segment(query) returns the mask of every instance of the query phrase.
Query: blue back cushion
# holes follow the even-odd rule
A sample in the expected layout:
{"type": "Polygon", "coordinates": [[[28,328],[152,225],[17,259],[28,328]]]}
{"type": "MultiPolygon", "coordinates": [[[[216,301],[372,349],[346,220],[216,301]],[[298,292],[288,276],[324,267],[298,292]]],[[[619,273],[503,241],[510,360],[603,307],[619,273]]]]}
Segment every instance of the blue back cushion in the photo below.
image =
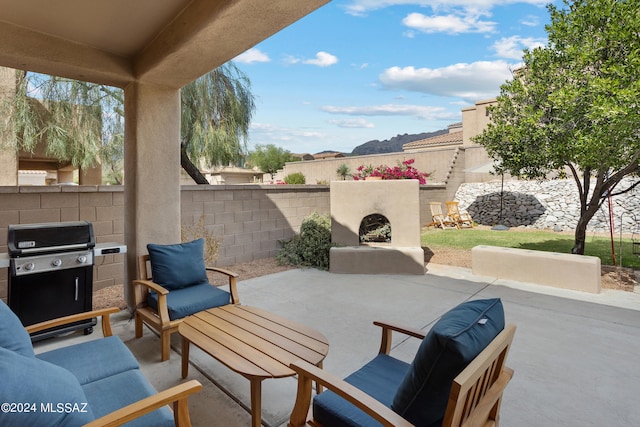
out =
{"type": "Polygon", "coordinates": [[[2,301],[0,301],[0,347],[13,351],[15,351],[27,357],[34,357],[34,352],[31,340],[22,323],[13,311],[2,301]]]}
{"type": "Polygon", "coordinates": [[[93,420],[94,417],[86,396],[76,377],[65,369],[33,357],[26,357],[16,352],[0,348],[0,376],[2,383],[0,387],[0,402],[12,402],[18,404],[28,404],[27,406],[17,407],[15,412],[0,410],[0,425],[4,427],[21,427],[25,426],[36,427],[48,427],[52,426],[65,427],[81,426],[93,420]],[[64,405],[59,408],[58,404],[64,405]]]}
{"type": "Polygon", "coordinates": [[[391,408],[414,425],[427,426],[439,426],[442,422],[454,378],[503,330],[505,324],[503,307],[500,298],[465,302],[454,308],[441,317],[431,329],[422,342],[408,371],[394,397],[391,408]]]}
{"type": "Polygon", "coordinates": [[[204,260],[204,239],[198,239],[194,241],[185,243],[168,245],[148,244],[147,247],[149,253],[152,270],[153,281],[158,284],[169,290],[182,288],[196,284],[204,283],[208,282],[204,260]]]}

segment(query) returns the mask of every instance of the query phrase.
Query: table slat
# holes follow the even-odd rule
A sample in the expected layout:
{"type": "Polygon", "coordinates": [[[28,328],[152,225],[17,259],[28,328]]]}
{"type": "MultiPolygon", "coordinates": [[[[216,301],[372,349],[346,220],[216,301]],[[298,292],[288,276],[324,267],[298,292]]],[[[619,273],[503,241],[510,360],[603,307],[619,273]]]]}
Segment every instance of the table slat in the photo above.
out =
{"type": "Polygon", "coordinates": [[[200,336],[192,339],[187,336],[187,339],[227,366],[231,369],[246,376],[279,377],[283,377],[293,375],[293,370],[274,359],[223,331],[218,329],[196,317],[191,318],[188,326],[194,330],[199,332],[200,336]]]}

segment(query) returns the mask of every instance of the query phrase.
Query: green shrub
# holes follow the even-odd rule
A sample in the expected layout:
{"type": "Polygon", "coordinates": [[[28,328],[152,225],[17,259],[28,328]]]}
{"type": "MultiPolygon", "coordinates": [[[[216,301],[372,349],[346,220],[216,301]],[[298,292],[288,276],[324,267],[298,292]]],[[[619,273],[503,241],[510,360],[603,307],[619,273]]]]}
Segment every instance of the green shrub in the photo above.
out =
{"type": "Polygon", "coordinates": [[[323,214],[313,213],[302,221],[300,233],[284,243],[283,247],[277,255],[276,258],[279,263],[292,265],[314,267],[325,270],[329,269],[329,252],[332,245],[331,240],[331,223],[329,214],[323,214]]]}
{"type": "Polygon", "coordinates": [[[305,184],[305,177],[302,172],[297,172],[288,175],[284,178],[284,182],[288,184],[305,184]]]}

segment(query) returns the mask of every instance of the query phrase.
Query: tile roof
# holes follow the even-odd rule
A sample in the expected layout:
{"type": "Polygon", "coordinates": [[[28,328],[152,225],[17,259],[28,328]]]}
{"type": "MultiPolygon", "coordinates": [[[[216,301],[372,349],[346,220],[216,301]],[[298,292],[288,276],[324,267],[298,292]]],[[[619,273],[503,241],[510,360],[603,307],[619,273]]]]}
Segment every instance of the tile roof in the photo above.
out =
{"type": "Polygon", "coordinates": [[[423,148],[427,148],[435,146],[462,144],[463,140],[463,135],[462,131],[458,131],[440,135],[433,137],[415,141],[408,143],[403,145],[403,150],[423,148]]]}

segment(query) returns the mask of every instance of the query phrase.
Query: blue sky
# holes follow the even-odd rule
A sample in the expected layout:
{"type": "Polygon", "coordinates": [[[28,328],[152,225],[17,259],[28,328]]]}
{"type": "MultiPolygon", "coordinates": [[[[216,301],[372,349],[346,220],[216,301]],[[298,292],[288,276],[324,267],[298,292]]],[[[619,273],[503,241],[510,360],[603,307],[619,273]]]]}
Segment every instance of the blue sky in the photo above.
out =
{"type": "Polygon", "coordinates": [[[324,150],[349,152],[358,145],[373,139],[385,140],[400,134],[436,131],[461,120],[461,109],[477,101],[497,96],[501,85],[521,62],[523,49],[547,44],[544,26],[550,21],[545,6],[550,0],[334,0],[235,58],[234,62],[250,78],[256,101],[256,111],[250,133],[249,150],[257,144],[273,144],[295,153],[314,153],[324,150]]]}

